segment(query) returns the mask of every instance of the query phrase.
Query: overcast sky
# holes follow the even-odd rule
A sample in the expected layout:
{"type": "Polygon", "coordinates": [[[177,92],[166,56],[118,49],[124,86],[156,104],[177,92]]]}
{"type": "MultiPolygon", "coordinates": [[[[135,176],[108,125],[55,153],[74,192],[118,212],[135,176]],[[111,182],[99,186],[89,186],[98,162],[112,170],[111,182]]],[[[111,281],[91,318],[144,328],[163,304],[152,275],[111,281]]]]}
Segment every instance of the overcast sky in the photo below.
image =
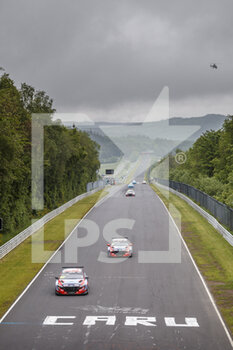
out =
{"type": "Polygon", "coordinates": [[[233,6],[232,0],[116,0],[0,0],[0,63],[15,81],[18,87],[21,82],[25,82],[39,89],[45,90],[54,100],[54,105],[58,112],[88,113],[92,119],[109,120],[143,120],[164,87],[168,86],[170,94],[170,116],[179,116],[184,117],[199,116],[210,113],[233,114],[233,26],[232,22],[233,6]],[[212,70],[209,65],[214,62],[220,65],[218,70],[212,70]]]}

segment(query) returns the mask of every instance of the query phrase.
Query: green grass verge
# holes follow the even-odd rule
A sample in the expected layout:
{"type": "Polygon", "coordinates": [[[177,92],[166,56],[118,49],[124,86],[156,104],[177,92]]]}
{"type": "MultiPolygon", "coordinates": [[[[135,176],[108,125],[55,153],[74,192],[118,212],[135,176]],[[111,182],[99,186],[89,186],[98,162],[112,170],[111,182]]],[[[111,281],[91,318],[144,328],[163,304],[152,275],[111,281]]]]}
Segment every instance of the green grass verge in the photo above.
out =
{"type": "MultiPolygon", "coordinates": [[[[203,217],[183,200],[174,194],[169,193],[169,200],[167,197],[168,191],[157,187],[154,185],[150,185],[163,201],[169,209],[169,204],[173,204],[179,212],[181,216],[181,233],[196,263],[204,278],[227,325],[232,335],[233,333],[233,247],[209,224],[207,220],[203,217]]],[[[177,218],[172,211],[171,213],[174,219],[177,220],[177,218]]]]}
{"type": "MultiPolygon", "coordinates": [[[[0,260],[0,280],[5,282],[0,284],[0,316],[3,315],[14,301],[21,293],[37,273],[42,267],[44,263],[31,263],[31,236],[26,240],[0,260]]],[[[97,201],[108,193],[105,191],[99,191],[81,200],[47,223],[44,227],[44,232],[45,242],[44,246],[46,250],[54,251],[60,246],[64,239],[65,235],[65,220],[70,220],[68,227],[68,233],[72,230],[80,219],[84,216],[97,201]]],[[[47,258],[53,253],[48,254],[46,254],[47,258]]]]}

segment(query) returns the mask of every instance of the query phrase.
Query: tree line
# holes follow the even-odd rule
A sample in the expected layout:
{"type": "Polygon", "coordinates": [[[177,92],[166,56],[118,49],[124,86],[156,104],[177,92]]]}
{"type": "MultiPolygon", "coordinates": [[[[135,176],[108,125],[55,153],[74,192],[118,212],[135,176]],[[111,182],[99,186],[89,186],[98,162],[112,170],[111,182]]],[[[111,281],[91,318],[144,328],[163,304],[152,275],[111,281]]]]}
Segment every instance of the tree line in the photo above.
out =
{"type": "MultiPolygon", "coordinates": [[[[185,152],[187,159],[184,164],[177,164],[174,154],[169,154],[169,179],[187,184],[188,184],[206,193],[229,206],[233,208],[233,116],[228,116],[223,125],[222,129],[215,131],[211,130],[204,133],[196,140],[192,147],[185,152]]],[[[175,152],[181,152],[178,148],[175,152]]],[[[163,159],[161,163],[165,160],[163,159]]]]}
{"type": "Polygon", "coordinates": [[[53,101],[44,91],[38,91],[24,82],[19,90],[7,73],[3,74],[0,79],[0,194],[0,217],[3,221],[3,229],[2,234],[14,235],[30,223],[31,218],[42,214],[57,207],[76,196],[86,191],[86,183],[96,180],[96,172],[99,168],[99,146],[91,140],[87,133],[79,131],[75,128],[68,129],[58,122],[53,122],[52,117],[54,112],[53,101]],[[41,113],[51,125],[44,127],[44,200],[45,208],[43,213],[31,210],[31,126],[33,113],[41,113]]]}

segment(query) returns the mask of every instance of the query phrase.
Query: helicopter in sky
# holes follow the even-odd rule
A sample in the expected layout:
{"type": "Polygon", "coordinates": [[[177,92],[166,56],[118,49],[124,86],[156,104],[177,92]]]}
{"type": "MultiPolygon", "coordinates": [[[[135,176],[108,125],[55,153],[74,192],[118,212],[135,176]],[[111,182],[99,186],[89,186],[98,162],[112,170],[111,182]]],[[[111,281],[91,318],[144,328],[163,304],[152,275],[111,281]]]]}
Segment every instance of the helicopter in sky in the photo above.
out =
{"type": "Polygon", "coordinates": [[[210,67],[213,69],[218,69],[218,67],[216,63],[212,63],[211,65],[210,63],[210,67]]]}

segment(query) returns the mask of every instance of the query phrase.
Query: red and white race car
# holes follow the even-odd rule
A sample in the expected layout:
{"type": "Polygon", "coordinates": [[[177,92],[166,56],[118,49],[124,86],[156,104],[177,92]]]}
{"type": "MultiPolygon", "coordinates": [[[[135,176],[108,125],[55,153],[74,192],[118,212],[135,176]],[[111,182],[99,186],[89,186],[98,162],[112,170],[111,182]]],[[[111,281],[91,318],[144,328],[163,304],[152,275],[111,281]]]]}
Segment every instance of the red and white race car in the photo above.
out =
{"type": "Polygon", "coordinates": [[[112,240],[111,244],[108,244],[108,256],[111,257],[132,257],[133,253],[133,249],[132,244],[129,240],[128,237],[123,237],[121,238],[112,238],[112,240]]]}
{"type": "Polygon", "coordinates": [[[125,194],[126,197],[132,196],[135,197],[135,191],[131,189],[127,190],[127,192],[125,194]]]}
{"type": "Polygon", "coordinates": [[[59,277],[55,277],[56,280],[55,285],[55,294],[58,295],[71,295],[88,294],[88,278],[82,266],[80,267],[64,267],[59,277]]]}

